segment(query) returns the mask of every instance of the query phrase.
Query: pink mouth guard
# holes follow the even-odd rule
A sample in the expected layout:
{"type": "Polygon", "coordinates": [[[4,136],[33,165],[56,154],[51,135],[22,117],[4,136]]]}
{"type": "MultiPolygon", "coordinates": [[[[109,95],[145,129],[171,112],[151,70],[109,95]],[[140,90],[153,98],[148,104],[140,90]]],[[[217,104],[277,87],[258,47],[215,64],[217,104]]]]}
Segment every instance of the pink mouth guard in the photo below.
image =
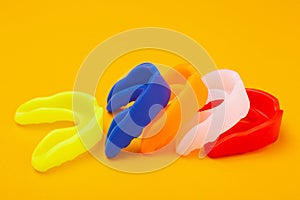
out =
{"type": "Polygon", "coordinates": [[[209,149],[203,147],[205,144],[216,141],[220,135],[232,127],[248,114],[250,107],[250,102],[243,83],[237,72],[230,70],[222,70],[217,70],[209,73],[201,78],[208,89],[208,98],[206,103],[212,105],[210,110],[201,109],[194,118],[198,123],[197,125],[188,124],[190,125],[184,129],[189,131],[177,140],[176,152],[180,155],[187,155],[191,152],[197,149],[200,149],[199,158],[205,157],[209,152],[213,146],[209,149]]]}

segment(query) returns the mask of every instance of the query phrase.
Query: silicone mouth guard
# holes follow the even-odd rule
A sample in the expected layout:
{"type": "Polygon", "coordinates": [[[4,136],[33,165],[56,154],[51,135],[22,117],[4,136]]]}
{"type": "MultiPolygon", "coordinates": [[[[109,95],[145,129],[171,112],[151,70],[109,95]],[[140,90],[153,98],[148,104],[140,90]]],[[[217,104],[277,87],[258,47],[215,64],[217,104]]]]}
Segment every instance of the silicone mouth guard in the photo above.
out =
{"type": "Polygon", "coordinates": [[[224,133],[220,136],[215,144],[209,144],[209,143],[204,146],[204,150],[208,152],[208,156],[214,158],[244,153],[256,150],[275,142],[278,139],[280,128],[283,112],[280,108],[278,99],[271,95],[263,91],[258,90],[254,89],[246,89],[247,93],[249,97],[251,106],[247,116],[239,121],[236,125],[224,133]]]}
{"type": "Polygon", "coordinates": [[[189,119],[193,117],[196,112],[204,105],[207,99],[208,93],[207,88],[202,81],[200,74],[196,71],[194,67],[188,64],[183,64],[175,66],[172,70],[170,70],[164,75],[165,79],[170,86],[173,92],[169,103],[165,109],[161,111],[161,113],[155,117],[155,119],[144,129],[140,149],[142,153],[147,153],[155,151],[165,146],[170,143],[175,136],[179,133],[180,125],[186,123],[189,119]],[[196,102],[192,102],[194,98],[196,102]],[[175,88],[178,91],[174,91],[175,88]],[[165,115],[161,114],[164,113],[165,115]]]}
{"type": "Polygon", "coordinates": [[[87,151],[95,145],[102,138],[103,116],[103,109],[99,107],[94,97],[88,94],[77,92],[63,92],[52,96],[39,98],[35,98],[21,105],[16,111],[15,118],[16,123],[23,125],[30,124],[50,123],[60,121],[68,121],[75,122],[76,125],[72,127],[58,129],[54,130],[47,134],[36,147],[32,155],[32,167],[38,171],[44,172],[51,168],[58,166],[68,161],[72,160],[81,154],[87,151]]]}
{"type": "Polygon", "coordinates": [[[221,103],[209,110],[201,111],[196,115],[196,118],[200,118],[199,124],[190,129],[189,131],[180,138],[176,147],[176,152],[180,155],[187,155],[191,152],[197,149],[200,149],[199,157],[203,157],[206,156],[206,151],[203,151],[203,146],[208,143],[216,141],[220,135],[232,127],[248,114],[250,107],[250,102],[239,74],[231,70],[227,70],[217,70],[209,73],[202,78],[209,91],[207,103],[209,103],[221,100],[221,103]]]}
{"type": "Polygon", "coordinates": [[[135,101],[132,106],[121,111],[115,116],[111,124],[107,135],[105,153],[108,158],[116,157],[122,149],[128,146],[133,139],[139,137],[142,132],[144,127],[148,125],[153,119],[169,102],[171,92],[168,85],[155,66],[150,63],[142,63],[129,72],[127,76],[116,83],[112,88],[108,96],[107,102],[108,102],[107,108],[108,112],[114,112],[125,106],[131,101],[135,101]]]}

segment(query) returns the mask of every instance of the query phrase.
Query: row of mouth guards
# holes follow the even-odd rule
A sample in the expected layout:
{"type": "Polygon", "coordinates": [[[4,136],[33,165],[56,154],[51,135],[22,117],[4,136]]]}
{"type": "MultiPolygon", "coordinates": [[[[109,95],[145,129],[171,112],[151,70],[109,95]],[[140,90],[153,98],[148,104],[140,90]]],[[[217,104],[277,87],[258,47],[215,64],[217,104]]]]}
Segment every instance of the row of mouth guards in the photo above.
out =
{"type": "MultiPolygon", "coordinates": [[[[146,154],[159,150],[174,143],[174,151],[180,155],[186,155],[195,150],[200,149],[199,157],[209,156],[213,158],[249,152],[263,147],[276,141],[278,137],[283,112],[280,108],[278,100],[273,96],[263,91],[245,88],[243,83],[237,72],[225,69],[213,71],[201,77],[195,68],[188,64],[182,64],[169,69],[163,76],[152,63],[142,63],[133,69],[113,86],[108,94],[106,110],[110,113],[114,113],[114,118],[106,135],[105,148],[105,153],[108,158],[116,157],[122,149],[128,146],[132,140],[141,136],[140,152],[146,154]],[[129,107],[126,105],[131,102],[135,102],[129,107]]],[[[31,124],[50,123],[58,121],[73,121],[76,126],[67,128],[57,129],[49,133],[38,145],[32,155],[32,164],[35,169],[42,172],[71,160],[95,146],[102,139],[103,119],[103,109],[97,103],[95,97],[84,93],[72,91],[73,92],[63,92],[49,97],[35,98],[25,103],[18,108],[15,115],[15,121],[20,125],[31,124]]]]}

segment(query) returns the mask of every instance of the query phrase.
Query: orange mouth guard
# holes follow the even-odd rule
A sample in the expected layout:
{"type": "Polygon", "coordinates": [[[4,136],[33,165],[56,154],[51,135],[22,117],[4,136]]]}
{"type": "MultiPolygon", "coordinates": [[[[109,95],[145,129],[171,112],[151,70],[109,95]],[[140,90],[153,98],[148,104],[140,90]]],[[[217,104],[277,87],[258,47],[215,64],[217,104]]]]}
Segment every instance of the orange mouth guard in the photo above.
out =
{"type": "Polygon", "coordinates": [[[156,151],[162,148],[170,143],[174,138],[179,131],[181,125],[188,121],[184,119],[190,119],[198,112],[199,108],[203,107],[207,101],[208,95],[208,90],[206,86],[202,81],[199,73],[194,67],[189,64],[181,64],[176,66],[169,70],[166,74],[165,79],[171,87],[172,93],[169,103],[165,109],[161,111],[151,123],[144,129],[141,141],[140,148],[141,153],[148,153],[156,151]],[[181,105],[189,105],[188,110],[181,105]]]}

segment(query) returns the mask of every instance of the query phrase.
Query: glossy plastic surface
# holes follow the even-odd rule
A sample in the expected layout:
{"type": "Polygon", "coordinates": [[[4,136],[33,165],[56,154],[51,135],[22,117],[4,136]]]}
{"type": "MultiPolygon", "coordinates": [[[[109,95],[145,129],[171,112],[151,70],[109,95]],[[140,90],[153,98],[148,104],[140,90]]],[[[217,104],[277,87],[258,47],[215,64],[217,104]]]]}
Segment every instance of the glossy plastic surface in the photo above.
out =
{"type": "Polygon", "coordinates": [[[208,88],[209,92],[207,103],[209,103],[218,100],[223,100],[220,104],[209,110],[201,111],[195,116],[200,119],[199,124],[190,129],[179,141],[176,147],[176,152],[180,155],[187,155],[194,150],[200,149],[199,157],[205,157],[207,152],[203,151],[203,146],[208,143],[213,142],[223,133],[232,127],[248,114],[250,103],[242,81],[238,73],[234,71],[222,69],[223,70],[216,70],[205,75],[202,79],[208,88]]]}
{"type": "Polygon", "coordinates": [[[171,98],[168,105],[145,129],[143,133],[143,137],[141,141],[141,153],[147,153],[152,152],[161,148],[168,144],[175,137],[179,130],[180,125],[184,124],[189,119],[204,105],[207,99],[208,93],[207,87],[204,84],[199,73],[195,69],[194,67],[188,64],[182,64],[176,66],[168,71],[164,77],[170,86],[173,91],[171,98]],[[173,90],[178,89],[177,92],[173,90]]]}
{"type": "Polygon", "coordinates": [[[51,168],[58,166],[68,161],[72,160],[81,154],[87,151],[95,145],[102,138],[103,114],[103,109],[99,107],[94,97],[88,94],[77,92],[63,92],[52,96],[32,99],[20,106],[16,111],[15,118],[16,123],[23,125],[30,124],[50,123],[60,121],[68,121],[75,122],[76,126],[54,130],[47,134],[37,146],[32,155],[32,167],[38,171],[44,172],[51,168]],[[78,102],[74,111],[74,101],[78,102]]]}
{"type": "Polygon", "coordinates": [[[211,149],[209,153],[208,151],[208,156],[213,158],[232,155],[245,153],[259,149],[273,143],[278,139],[280,128],[283,112],[280,108],[278,99],[275,97],[263,91],[254,89],[246,89],[247,93],[249,97],[251,106],[248,115],[237,123],[236,125],[224,133],[219,137],[217,141],[212,148],[209,146],[213,144],[208,144],[204,147],[206,150],[211,149]]]}
{"type": "Polygon", "coordinates": [[[143,63],[131,70],[127,76],[116,83],[112,88],[108,96],[107,103],[108,101],[107,110],[110,112],[114,112],[119,110],[130,102],[135,101],[131,107],[124,109],[116,115],[111,124],[107,135],[105,152],[107,157],[110,158],[117,156],[121,149],[127,147],[134,138],[139,137],[143,130],[168,103],[170,98],[171,91],[168,85],[155,66],[150,63],[143,63]]]}

